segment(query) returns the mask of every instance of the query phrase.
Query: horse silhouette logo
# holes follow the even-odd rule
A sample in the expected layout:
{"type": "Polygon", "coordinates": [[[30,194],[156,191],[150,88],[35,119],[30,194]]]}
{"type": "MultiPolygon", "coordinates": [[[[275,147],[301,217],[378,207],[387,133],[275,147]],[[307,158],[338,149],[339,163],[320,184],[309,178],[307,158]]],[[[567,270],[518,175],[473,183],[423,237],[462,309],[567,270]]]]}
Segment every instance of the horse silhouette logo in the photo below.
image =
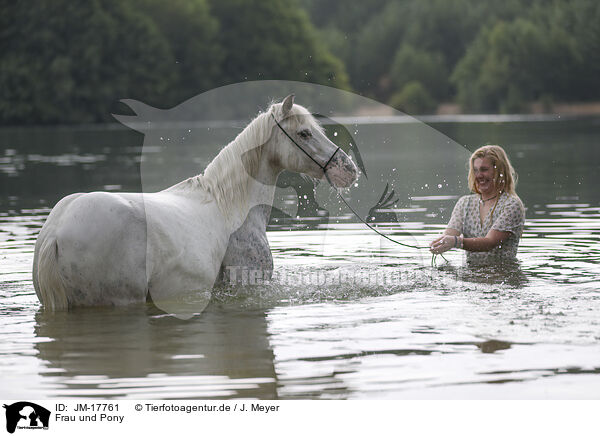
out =
{"type": "Polygon", "coordinates": [[[6,426],[8,433],[14,433],[17,428],[22,429],[48,429],[51,412],[45,408],[34,403],[28,402],[17,402],[10,405],[2,405],[6,410],[6,426]]]}

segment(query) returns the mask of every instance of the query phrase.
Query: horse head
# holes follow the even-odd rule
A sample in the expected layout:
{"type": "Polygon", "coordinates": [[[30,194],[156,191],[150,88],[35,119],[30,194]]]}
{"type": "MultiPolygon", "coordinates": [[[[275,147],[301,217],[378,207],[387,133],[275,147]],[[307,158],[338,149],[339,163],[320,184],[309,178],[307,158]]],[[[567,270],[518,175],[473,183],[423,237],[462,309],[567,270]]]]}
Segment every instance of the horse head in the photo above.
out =
{"type": "Polygon", "coordinates": [[[328,139],[322,127],[310,112],[302,106],[294,104],[294,94],[285,98],[283,102],[271,106],[269,113],[273,123],[273,135],[275,146],[272,158],[281,168],[300,173],[306,174],[316,179],[327,179],[335,188],[343,188],[351,186],[358,178],[358,168],[349,156],[335,144],[328,139]]]}

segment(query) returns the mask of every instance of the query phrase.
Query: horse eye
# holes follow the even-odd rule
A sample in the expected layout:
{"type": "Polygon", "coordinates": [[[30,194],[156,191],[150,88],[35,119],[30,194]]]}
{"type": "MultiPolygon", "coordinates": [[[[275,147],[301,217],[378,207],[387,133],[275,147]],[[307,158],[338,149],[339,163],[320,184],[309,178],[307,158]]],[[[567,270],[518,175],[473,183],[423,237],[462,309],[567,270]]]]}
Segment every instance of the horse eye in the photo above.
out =
{"type": "Polygon", "coordinates": [[[306,129],[299,132],[298,131],[299,136],[300,136],[305,139],[311,137],[312,135],[312,133],[307,129],[306,129]]]}

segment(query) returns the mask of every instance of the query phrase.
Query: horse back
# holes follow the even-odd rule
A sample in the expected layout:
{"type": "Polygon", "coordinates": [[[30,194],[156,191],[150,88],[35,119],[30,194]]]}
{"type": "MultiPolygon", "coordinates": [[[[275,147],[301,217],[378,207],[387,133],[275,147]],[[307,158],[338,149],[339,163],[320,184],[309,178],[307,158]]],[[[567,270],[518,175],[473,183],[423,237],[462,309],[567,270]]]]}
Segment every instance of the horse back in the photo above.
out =
{"type": "Polygon", "coordinates": [[[38,280],[36,289],[43,289],[47,284],[38,282],[40,277],[46,277],[38,271],[42,264],[46,269],[51,267],[57,271],[69,307],[74,306],[103,305],[121,305],[145,300],[147,292],[146,279],[146,227],[143,204],[143,198],[141,194],[125,197],[121,194],[101,192],[74,194],[64,198],[53,209],[44,225],[36,243],[36,253],[39,259],[34,259],[34,275],[38,280]],[[52,247],[53,264],[49,263],[46,258],[40,259],[41,255],[48,256],[49,250],[41,250],[48,245],[52,247]]]}

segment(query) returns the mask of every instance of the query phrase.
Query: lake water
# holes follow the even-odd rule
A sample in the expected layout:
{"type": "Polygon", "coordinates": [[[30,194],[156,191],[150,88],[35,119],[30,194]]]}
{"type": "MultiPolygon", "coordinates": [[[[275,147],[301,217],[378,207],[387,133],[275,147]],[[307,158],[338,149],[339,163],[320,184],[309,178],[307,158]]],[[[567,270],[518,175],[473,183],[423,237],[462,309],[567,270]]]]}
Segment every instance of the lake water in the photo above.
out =
{"type": "MultiPolygon", "coordinates": [[[[317,206],[311,205],[311,191],[302,190],[292,176],[279,188],[268,234],[275,262],[275,276],[271,282],[246,286],[216,288],[207,310],[186,322],[150,306],[82,309],[52,314],[41,309],[32,285],[31,269],[35,239],[51,208],[62,196],[79,190],[140,191],[140,166],[148,156],[143,135],[118,127],[0,129],[0,397],[8,399],[74,397],[141,399],[193,398],[330,399],[524,399],[600,399],[600,196],[597,179],[600,159],[600,118],[544,121],[493,119],[431,120],[427,128],[472,150],[484,142],[504,145],[520,175],[518,191],[527,208],[527,222],[519,250],[519,265],[510,267],[468,267],[455,249],[433,265],[427,252],[393,245],[364,227],[335,202],[331,191],[321,184],[314,195],[317,206]]],[[[402,124],[355,123],[350,130],[363,132],[374,148],[360,146],[369,177],[344,195],[366,216],[389,182],[399,201],[372,217],[381,231],[405,242],[425,245],[444,228],[457,197],[466,193],[466,151],[454,145],[436,151],[404,134],[412,127],[402,124]]],[[[201,167],[214,155],[215,147],[191,148],[178,157],[180,164],[201,167]]],[[[187,169],[173,176],[185,177],[187,169]]]]}

